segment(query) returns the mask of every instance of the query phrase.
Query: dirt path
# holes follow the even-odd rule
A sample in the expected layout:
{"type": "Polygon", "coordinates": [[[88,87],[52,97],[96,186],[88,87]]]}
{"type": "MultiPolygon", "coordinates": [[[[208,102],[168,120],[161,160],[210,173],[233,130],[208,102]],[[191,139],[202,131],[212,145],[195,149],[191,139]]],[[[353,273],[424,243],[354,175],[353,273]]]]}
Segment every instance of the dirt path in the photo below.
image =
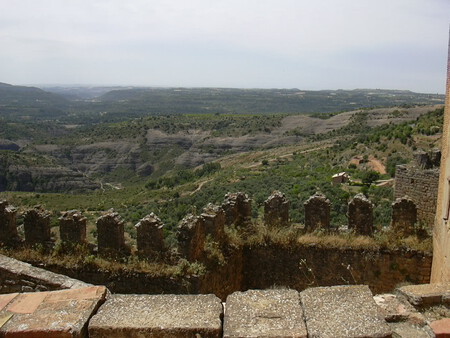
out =
{"type": "Polygon", "coordinates": [[[379,160],[373,157],[369,157],[369,162],[373,170],[378,172],[381,174],[385,174],[387,173],[385,165],[379,160]]]}
{"type": "MultiPolygon", "coordinates": [[[[297,154],[305,154],[307,153],[316,151],[332,147],[334,145],[332,144],[327,144],[319,147],[308,149],[300,151],[297,151],[297,154]]],[[[245,168],[254,168],[262,165],[261,162],[257,162],[246,166],[243,167],[245,168]]],[[[294,156],[292,153],[287,153],[289,154],[285,154],[277,156],[276,158],[290,158],[294,156]]]]}
{"type": "Polygon", "coordinates": [[[200,182],[199,186],[193,191],[189,194],[191,195],[193,195],[197,192],[200,191],[205,184],[211,181],[212,181],[212,179],[208,179],[210,180],[207,180],[200,182]]]}

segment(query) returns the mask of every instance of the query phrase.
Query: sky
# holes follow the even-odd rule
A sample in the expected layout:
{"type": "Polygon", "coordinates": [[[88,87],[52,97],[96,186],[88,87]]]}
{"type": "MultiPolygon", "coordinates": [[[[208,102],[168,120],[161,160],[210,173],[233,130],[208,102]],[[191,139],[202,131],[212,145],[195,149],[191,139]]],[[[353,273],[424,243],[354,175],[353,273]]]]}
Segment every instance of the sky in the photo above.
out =
{"type": "Polygon", "coordinates": [[[181,87],[292,88],[308,90],[369,88],[402,89],[428,93],[445,93],[450,17],[450,0],[202,0],[0,0],[0,81],[12,84],[66,85],[117,85],[181,87]]]}

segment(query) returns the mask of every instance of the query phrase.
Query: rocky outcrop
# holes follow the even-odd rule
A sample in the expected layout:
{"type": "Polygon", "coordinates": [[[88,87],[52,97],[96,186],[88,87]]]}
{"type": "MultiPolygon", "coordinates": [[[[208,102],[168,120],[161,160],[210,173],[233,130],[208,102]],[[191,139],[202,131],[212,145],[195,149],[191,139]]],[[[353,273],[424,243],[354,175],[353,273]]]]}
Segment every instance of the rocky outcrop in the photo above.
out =
{"type": "Polygon", "coordinates": [[[94,190],[100,188],[99,184],[94,182],[81,173],[62,167],[32,166],[9,164],[0,161],[0,191],[17,191],[40,192],[64,192],[75,193],[90,190],[94,190]]]}
{"type": "Polygon", "coordinates": [[[9,140],[1,139],[0,140],[0,150],[3,150],[18,151],[20,148],[21,147],[17,144],[9,140]]]}

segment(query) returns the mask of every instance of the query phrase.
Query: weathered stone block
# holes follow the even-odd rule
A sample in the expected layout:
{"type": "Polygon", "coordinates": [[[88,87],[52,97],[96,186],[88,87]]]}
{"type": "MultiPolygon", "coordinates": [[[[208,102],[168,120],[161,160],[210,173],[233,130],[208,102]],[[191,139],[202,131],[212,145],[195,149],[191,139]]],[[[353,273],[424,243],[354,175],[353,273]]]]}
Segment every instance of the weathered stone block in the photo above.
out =
{"type": "Polygon", "coordinates": [[[405,296],[409,302],[415,306],[431,306],[436,305],[443,304],[445,300],[445,296],[450,293],[450,283],[441,283],[437,284],[432,284],[410,285],[398,288],[397,291],[401,294],[405,296]]]}
{"type": "Polygon", "coordinates": [[[414,234],[415,229],[414,228],[415,224],[417,221],[417,208],[415,204],[408,196],[404,196],[404,197],[396,199],[394,203],[392,203],[392,219],[391,226],[396,235],[403,237],[406,237],[414,234]]]}
{"type": "Polygon", "coordinates": [[[402,322],[407,321],[413,324],[422,326],[426,324],[426,320],[424,316],[419,312],[409,303],[404,299],[393,294],[381,294],[373,297],[376,303],[379,307],[384,317],[387,322],[402,322]]]}
{"type": "Polygon", "coordinates": [[[432,330],[428,325],[422,326],[417,326],[412,324],[408,322],[401,322],[399,323],[390,323],[389,325],[393,333],[393,337],[398,338],[434,338],[435,336],[432,331],[432,330]]]}
{"type": "Polygon", "coordinates": [[[251,199],[248,196],[248,195],[242,192],[235,193],[228,193],[225,195],[225,199],[222,205],[222,207],[225,213],[226,223],[227,226],[234,225],[240,227],[247,227],[251,223],[252,211],[251,199]]]}
{"type": "Polygon", "coordinates": [[[226,220],[224,210],[220,207],[212,204],[208,204],[203,210],[201,217],[203,221],[206,235],[210,235],[213,240],[219,243],[224,242],[225,238],[225,233],[224,229],[226,220]]]}
{"type": "Polygon", "coordinates": [[[87,337],[87,324],[89,319],[98,307],[105,299],[108,290],[103,286],[93,286],[85,288],[50,292],[28,293],[0,296],[0,318],[10,317],[0,329],[0,336],[13,337],[87,337]]]}
{"type": "Polygon", "coordinates": [[[89,338],[156,337],[220,337],[222,330],[221,318],[223,311],[220,299],[213,295],[112,295],[93,317],[89,324],[89,338]]]}
{"type": "Polygon", "coordinates": [[[290,222],[289,211],[290,206],[290,202],[286,198],[284,194],[278,191],[274,191],[268,198],[264,203],[264,223],[268,226],[279,226],[283,227],[285,226],[289,226],[290,222]]]}
{"type": "Polygon", "coordinates": [[[317,193],[312,196],[304,203],[305,213],[305,227],[306,231],[313,231],[318,229],[322,229],[326,230],[330,228],[330,217],[331,203],[329,199],[328,200],[324,194],[317,193]]]}
{"type": "Polygon", "coordinates": [[[189,261],[201,261],[204,257],[204,247],[206,236],[205,226],[202,218],[195,216],[191,215],[187,215],[180,223],[178,227],[177,238],[178,240],[180,253],[189,261]]]}
{"type": "MultiPolygon", "coordinates": [[[[3,281],[3,285],[12,284],[10,285],[15,285],[19,284],[15,290],[20,291],[21,287],[27,281],[27,286],[32,286],[39,282],[40,288],[46,288],[50,290],[56,290],[74,288],[83,288],[91,285],[75,279],[70,278],[66,276],[35,267],[31,265],[3,255],[0,255],[0,280],[2,276],[10,276],[7,278],[21,278],[19,279],[7,279],[3,281]]],[[[1,290],[3,293],[8,291],[1,290]]]]}
{"type": "Polygon", "coordinates": [[[71,210],[63,213],[59,219],[60,229],[60,236],[62,241],[73,243],[79,243],[81,244],[86,242],[86,229],[87,219],[80,212],[75,210],[71,210]]]}
{"type": "Polygon", "coordinates": [[[16,221],[16,209],[8,204],[8,202],[4,200],[0,200],[0,242],[7,243],[18,240],[18,235],[16,221]]]}
{"type": "Polygon", "coordinates": [[[305,318],[308,331],[308,336],[315,337],[391,337],[391,331],[380,312],[376,304],[368,287],[359,285],[357,286],[346,286],[324,287],[313,288],[305,290],[300,293],[301,300],[304,310],[305,318]]]}
{"type": "Polygon", "coordinates": [[[303,313],[298,292],[293,290],[251,290],[244,292],[236,292],[227,297],[224,321],[224,337],[307,337],[307,332],[305,323],[303,317],[303,313]]]}
{"type": "Polygon", "coordinates": [[[349,202],[348,209],[348,228],[354,230],[356,234],[369,236],[373,235],[374,230],[373,219],[373,204],[362,194],[358,194],[349,202]]]}
{"type": "Polygon", "coordinates": [[[437,338],[446,338],[450,337],[450,318],[444,318],[444,319],[433,321],[430,325],[436,337],[437,338]]]}
{"type": "Polygon", "coordinates": [[[137,230],[137,247],[139,254],[145,257],[149,258],[154,257],[165,250],[164,242],[163,227],[164,226],[161,220],[152,212],[152,213],[148,215],[139,221],[135,226],[137,230]]]}
{"type": "Polygon", "coordinates": [[[441,155],[441,151],[439,149],[435,149],[427,153],[428,152],[422,150],[416,151],[414,154],[414,158],[417,165],[419,167],[423,169],[429,169],[440,166],[441,155]]]}
{"type": "Polygon", "coordinates": [[[42,244],[51,241],[50,220],[50,213],[47,211],[39,207],[35,208],[27,211],[24,216],[24,225],[25,239],[26,243],[31,244],[42,244]]]}
{"type": "Polygon", "coordinates": [[[127,248],[126,249],[124,234],[124,222],[118,213],[111,210],[102,216],[97,219],[97,232],[98,250],[100,254],[109,254],[114,253],[125,252],[127,248]]]}

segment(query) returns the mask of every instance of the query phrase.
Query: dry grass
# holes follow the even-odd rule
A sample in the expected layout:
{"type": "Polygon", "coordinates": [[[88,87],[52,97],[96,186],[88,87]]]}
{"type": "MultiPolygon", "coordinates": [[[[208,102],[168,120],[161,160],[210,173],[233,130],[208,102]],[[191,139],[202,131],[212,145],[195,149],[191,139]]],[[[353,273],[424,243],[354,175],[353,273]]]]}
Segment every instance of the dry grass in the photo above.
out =
{"type": "Polygon", "coordinates": [[[292,225],[288,227],[268,227],[261,224],[254,224],[254,231],[247,239],[245,243],[250,246],[273,243],[273,244],[277,244],[282,247],[286,247],[295,246],[300,230],[298,226],[292,225]]]}
{"type": "Polygon", "coordinates": [[[325,234],[311,233],[309,234],[305,234],[299,237],[297,243],[301,245],[310,246],[315,246],[323,248],[342,248],[365,249],[379,249],[379,245],[375,239],[367,236],[358,236],[351,234],[325,234]]]}
{"type": "Polygon", "coordinates": [[[266,227],[260,222],[245,230],[233,228],[226,228],[227,244],[223,246],[208,237],[204,247],[207,258],[205,263],[189,262],[181,257],[175,252],[165,253],[160,259],[153,261],[140,258],[135,254],[131,255],[106,258],[93,254],[90,247],[86,246],[68,247],[58,243],[52,250],[39,245],[32,247],[20,246],[14,249],[10,248],[0,247],[0,253],[33,264],[38,264],[46,266],[59,266],[67,269],[95,271],[114,273],[143,273],[153,277],[177,277],[193,275],[203,275],[207,269],[225,265],[227,261],[226,250],[234,248],[275,245],[281,250],[299,247],[315,247],[332,250],[336,249],[375,250],[386,249],[391,250],[402,249],[415,250],[426,253],[432,254],[432,238],[421,239],[415,236],[404,238],[399,238],[389,231],[377,232],[374,237],[358,236],[351,233],[328,233],[319,231],[305,234],[303,228],[299,225],[292,225],[288,227],[266,227]]]}
{"type": "Polygon", "coordinates": [[[377,232],[373,237],[356,235],[352,232],[344,233],[329,233],[322,231],[318,231],[310,233],[303,233],[303,229],[298,225],[283,228],[267,227],[261,224],[256,224],[254,233],[249,236],[245,243],[246,245],[253,246],[258,245],[277,244],[283,247],[308,246],[313,246],[322,248],[351,249],[368,249],[372,250],[387,249],[393,250],[398,249],[410,249],[430,253],[432,252],[432,238],[421,239],[416,236],[412,236],[405,238],[396,237],[391,231],[377,232]]]}
{"type": "Polygon", "coordinates": [[[0,247],[0,253],[13,258],[26,262],[47,266],[61,266],[67,269],[80,269],[104,272],[117,273],[144,273],[153,277],[172,277],[190,275],[201,275],[205,273],[205,269],[202,264],[195,262],[189,262],[184,259],[178,259],[174,264],[170,264],[161,262],[151,262],[147,260],[138,258],[136,255],[114,259],[110,258],[105,258],[91,254],[87,248],[83,247],[77,247],[72,250],[63,252],[57,248],[53,251],[49,251],[40,246],[33,247],[24,247],[12,249],[8,249],[0,247]]]}

